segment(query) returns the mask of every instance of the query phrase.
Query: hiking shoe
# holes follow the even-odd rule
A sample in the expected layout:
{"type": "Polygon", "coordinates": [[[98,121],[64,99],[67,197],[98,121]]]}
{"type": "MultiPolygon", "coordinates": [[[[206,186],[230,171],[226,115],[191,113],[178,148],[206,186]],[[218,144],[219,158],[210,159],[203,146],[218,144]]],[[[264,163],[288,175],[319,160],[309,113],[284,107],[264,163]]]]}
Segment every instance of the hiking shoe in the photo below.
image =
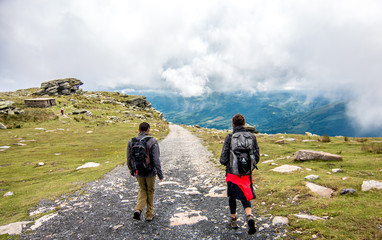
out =
{"type": "Polygon", "coordinates": [[[248,229],[248,234],[252,234],[256,233],[255,222],[252,215],[247,215],[247,218],[246,219],[248,224],[249,230],[248,229]]]}
{"type": "Polygon", "coordinates": [[[238,218],[232,218],[231,216],[230,220],[231,218],[230,223],[230,227],[234,229],[237,229],[238,228],[237,219],[238,218]]]}
{"type": "Polygon", "coordinates": [[[153,216],[146,217],[146,221],[150,221],[149,222],[153,220],[155,217],[155,215],[151,215],[153,216]]]}
{"type": "Polygon", "coordinates": [[[135,211],[133,215],[133,219],[140,220],[140,218],[141,212],[139,211],[135,211]]]}

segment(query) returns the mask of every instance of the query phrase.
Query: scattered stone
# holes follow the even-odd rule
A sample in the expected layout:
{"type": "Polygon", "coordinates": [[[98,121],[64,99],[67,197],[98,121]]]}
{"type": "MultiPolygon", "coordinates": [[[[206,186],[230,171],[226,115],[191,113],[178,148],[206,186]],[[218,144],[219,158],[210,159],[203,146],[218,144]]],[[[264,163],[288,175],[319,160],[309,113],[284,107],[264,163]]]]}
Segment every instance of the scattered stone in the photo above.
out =
{"type": "Polygon", "coordinates": [[[310,182],[306,182],[306,187],[307,187],[312,191],[322,197],[327,198],[331,198],[331,197],[334,192],[335,191],[329,188],[318,185],[310,182]]]}
{"type": "Polygon", "coordinates": [[[35,128],[35,130],[38,130],[45,131],[45,128],[35,128]]]}
{"type": "Polygon", "coordinates": [[[289,223],[289,219],[287,217],[279,216],[275,216],[272,221],[272,225],[288,225],[289,223]]]}
{"type": "Polygon", "coordinates": [[[340,194],[342,195],[350,193],[351,194],[355,193],[356,191],[357,190],[351,188],[349,189],[345,189],[341,190],[340,194]]]}
{"type": "Polygon", "coordinates": [[[308,171],[312,171],[312,169],[308,168],[305,169],[308,171]]]}
{"type": "Polygon", "coordinates": [[[11,147],[9,146],[0,146],[0,149],[9,149],[11,147]]]}
{"type": "Polygon", "coordinates": [[[332,172],[336,173],[339,172],[343,172],[343,170],[341,169],[332,169],[332,172]]]}
{"type": "Polygon", "coordinates": [[[316,180],[320,177],[317,175],[309,175],[304,178],[305,179],[312,181],[316,180]]]}
{"type": "Polygon", "coordinates": [[[4,124],[0,122],[0,129],[7,129],[7,128],[4,124]]]}
{"type": "Polygon", "coordinates": [[[347,177],[343,177],[342,180],[347,180],[348,178],[347,177]]]}
{"type": "Polygon", "coordinates": [[[245,127],[245,129],[252,133],[255,133],[256,131],[256,127],[248,124],[246,122],[245,127]]]}
{"type": "Polygon", "coordinates": [[[55,156],[58,156],[62,154],[63,153],[54,153],[55,156]]]}
{"type": "Polygon", "coordinates": [[[208,218],[200,215],[201,211],[191,210],[192,211],[178,213],[174,214],[174,215],[170,220],[170,226],[189,225],[197,223],[203,220],[207,220],[208,222],[208,218]]]}
{"type": "Polygon", "coordinates": [[[84,109],[81,110],[77,110],[72,112],[73,115],[86,114],[84,115],[90,116],[93,114],[89,111],[84,109]]]}
{"type": "Polygon", "coordinates": [[[227,187],[221,187],[215,186],[210,189],[209,193],[204,196],[215,197],[227,197],[227,195],[225,191],[226,191],[227,187]]]}
{"type": "Polygon", "coordinates": [[[297,140],[293,138],[288,138],[284,140],[286,141],[293,142],[297,140]]]}
{"type": "Polygon", "coordinates": [[[20,146],[25,146],[27,145],[19,142],[17,143],[13,144],[15,145],[20,146]]]}
{"type": "Polygon", "coordinates": [[[12,192],[8,192],[4,194],[3,197],[13,196],[15,194],[12,192]]]}
{"type": "Polygon", "coordinates": [[[305,135],[309,136],[313,136],[313,134],[309,132],[305,132],[305,135]]]}
{"type": "Polygon", "coordinates": [[[274,168],[275,169],[271,169],[271,171],[279,172],[282,173],[286,173],[296,171],[301,169],[301,167],[290,165],[282,165],[282,166],[274,168]]]}
{"type": "Polygon", "coordinates": [[[39,166],[44,166],[46,164],[44,162],[40,162],[36,165],[39,166]]]}
{"type": "Polygon", "coordinates": [[[76,170],[82,169],[85,168],[92,168],[100,166],[100,163],[89,162],[81,166],[76,168],[76,170]]]}
{"type": "Polygon", "coordinates": [[[308,140],[306,139],[301,142],[307,143],[305,142],[317,142],[317,140],[308,140]]]}
{"type": "Polygon", "coordinates": [[[185,192],[186,195],[197,195],[201,194],[197,189],[196,187],[189,187],[191,188],[187,188],[185,192]]]}
{"type": "Polygon", "coordinates": [[[6,234],[11,235],[17,235],[22,233],[22,229],[28,224],[32,222],[30,221],[21,221],[23,222],[19,222],[11,223],[7,225],[0,226],[0,235],[6,234]]]}
{"type": "Polygon", "coordinates": [[[50,211],[56,210],[55,209],[55,207],[42,207],[32,212],[30,212],[29,216],[33,216],[36,215],[50,211]]]}
{"type": "Polygon", "coordinates": [[[122,227],[124,226],[122,225],[117,225],[113,227],[113,230],[117,230],[121,228],[122,227]]]}
{"type": "Polygon", "coordinates": [[[338,161],[342,160],[342,156],[324,152],[322,151],[304,150],[300,150],[295,153],[295,160],[298,161],[317,160],[334,161],[338,161]]]}
{"type": "Polygon", "coordinates": [[[372,189],[382,189],[382,182],[380,182],[373,180],[369,180],[371,181],[364,181],[362,185],[362,191],[368,191],[372,189]]]}
{"type": "Polygon", "coordinates": [[[180,184],[178,182],[170,181],[162,181],[164,182],[159,182],[159,184],[160,186],[165,185],[174,184],[179,186],[180,184]]]}
{"type": "Polygon", "coordinates": [[[274,160],[269,160],[261,162],[261,164],[270,163],[274,162],[274,160]]]}
{"type": "Polygon", "coordinates": [[[93,131],[88,131],[85,133],[89,134],[93,133],[93,131]]]}
{"type": "Polygon", "coordinates": [[[284,144],[284,140],[278,140],[274,142],[277,144],[284,144]]]}
{"type": "Polygon", "coordinates": [[[43,223],[57,216],[59,214],[57,213],[51,213],[53,214],[46,215],[36,220],[34,224],[29,228],[33,231],[40,227],[43,223]]]}
{"type": "Polygon", "coordinates": [[[293,215],[297,217],[297,218],[310,220],[313,221],[320,220],[324,220],[323,218],[312,215],[302,214],[295,214],[293,215]]]}

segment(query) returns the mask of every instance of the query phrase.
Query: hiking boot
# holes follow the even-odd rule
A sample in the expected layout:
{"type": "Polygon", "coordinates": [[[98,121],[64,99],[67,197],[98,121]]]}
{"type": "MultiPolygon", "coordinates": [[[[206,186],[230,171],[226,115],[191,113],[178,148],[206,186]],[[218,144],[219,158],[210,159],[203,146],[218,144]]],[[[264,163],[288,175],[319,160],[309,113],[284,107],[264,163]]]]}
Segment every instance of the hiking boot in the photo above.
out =
{"type": "Polygon", "coordinates": [[[248,224],[249,230],[248,229],[248,234],[252,234],[256,233],[255,222],[252,215],[247,215],[246,220],[248,224]]]}
{"type": "Polygon", "coordinates": [[[155,217],[155,213],[154,215],[147,217],[146,216],[146,221],[150,221],[149,222],[153,220],[155,217]]]}
{"type": "Polygon", "coordinates": [[[232,218],[231,216],[230,220],[230,224],[231,228],[236,229],[238,228],[237,219],[238,218],[232,218]]]}
{"type": "Polygon", "coordinates": [[[133,215],[133,219],[140,220],[140,218],[141,212],[137,210],[138,211],[135,211],[133,215]]]}

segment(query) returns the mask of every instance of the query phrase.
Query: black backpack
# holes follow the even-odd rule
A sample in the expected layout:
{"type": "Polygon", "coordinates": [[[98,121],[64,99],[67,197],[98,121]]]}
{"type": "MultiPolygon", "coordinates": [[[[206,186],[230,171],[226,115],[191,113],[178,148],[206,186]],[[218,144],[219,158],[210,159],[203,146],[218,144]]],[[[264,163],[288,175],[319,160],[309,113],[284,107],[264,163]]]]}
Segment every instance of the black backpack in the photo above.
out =
{"type": "Polygon", "coordinates": [[[153,171],[153,167],[151,161],[150,152],[147,146],[147,142],[153,137],[150,136],[146,136],[139,140],[136,138],[132,138],[132,165],[131,163],[132,169],[132,173],[135,175],[139,175],[143,176],[147,175],[153,171]]]}
{"type": "Polygon", "coordinates": [[[242,175],[250,175],[253,169],[256,168],[256,163],[254,150],[253,146],[253,142],[252,133],[248,132],[237,132],[232,134],[231,140],[230,155],[229,172],[232,174],[241,176],[242,175]]]}

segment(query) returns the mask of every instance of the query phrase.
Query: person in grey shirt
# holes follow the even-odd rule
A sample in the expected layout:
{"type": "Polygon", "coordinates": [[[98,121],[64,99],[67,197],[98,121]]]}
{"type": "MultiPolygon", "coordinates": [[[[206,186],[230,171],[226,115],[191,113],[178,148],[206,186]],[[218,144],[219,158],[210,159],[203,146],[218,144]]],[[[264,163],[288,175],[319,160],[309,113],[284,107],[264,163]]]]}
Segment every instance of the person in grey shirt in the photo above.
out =
{"type": "Polygon", "coordinates": [[[157,175],[160,181],[164,180],[163,179],[163,174],[161,168],[160,155],[160,151],[157,140],[149,135],[150,129],[150,125],[146,122],[142,122],[139,126],[139,133],[137,137],[133,139],[128,142],[127,153],[127,159],[128,167],[132,176],[135,176],[139,185],[139,189],[137,203],[134,210],[133,218],[140,221],[141,214],[145,207],[146,207],[145,217],[146,221],[152,221],[155,216],[154,211],[154,202],[155,180],[157,175]],[[148,173],[142,174],[134,170],[133,163],[132,149],[133,147],[133,141],[139,141],[146,138],[146,149],[148,149],[149,153],[151,168],[148,173]]]}

